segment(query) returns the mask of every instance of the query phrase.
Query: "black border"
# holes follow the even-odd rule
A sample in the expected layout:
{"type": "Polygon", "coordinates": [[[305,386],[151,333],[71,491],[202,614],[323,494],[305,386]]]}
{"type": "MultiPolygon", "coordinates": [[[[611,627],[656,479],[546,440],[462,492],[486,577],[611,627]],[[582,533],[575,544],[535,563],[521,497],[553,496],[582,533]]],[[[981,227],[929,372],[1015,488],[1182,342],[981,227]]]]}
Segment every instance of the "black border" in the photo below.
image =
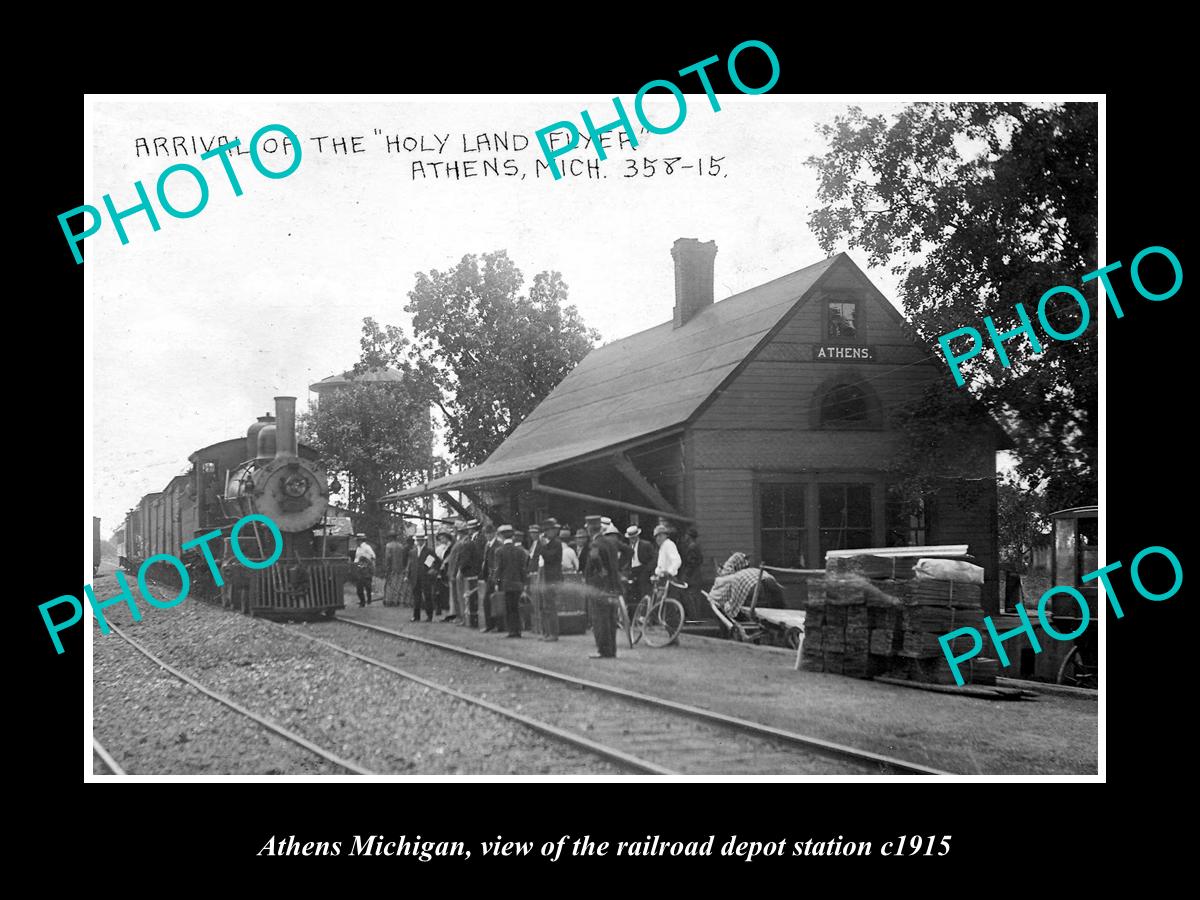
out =
{"type": "MultiPolygon", "coordinates": [[[[835,835],[879,841],[900,834],[954,834],[954,852],[947,861],[874,863],[891,883],[936,889],[947,865],[975,875],[1018,876],[1022,856],[1051,846],[1060,860],[1095,851],[1096,844],[1064,830],[1059,810],[1073,809],[1099,839],[1113,822],[1097,801],[1067,801],[1060,785],[1006,785],[984,797],[971,785],[916,798],[840,785],[784,785],[771,780],[721,785],[448,784],[342,787],[317,799],[312,788],[221,787],[211,801],[185,786],[154,786],[154,803],[137,804],[80,792],[82,630],[64,634],[65,655],[53,654],[35,604],[78,589],[73,483],[79,465],[69,398],[79,385],[59,324],[33,304],[33,332],[50,352],[11,371],[17,432],[32,453],[12,473],[18,507],[34,507],[34,528],[14,523],[13,540],[30,562],[32,594],[21,602],[29,653],[17,682],[25,761],[44,791],[33,825],[78,832],[84,811],[100,809],[85,830],[119,851],[118,834],[138,835],[138,846],[169,831],[171,852],[132,849],[123,862],[130,878],[171,871],[176,857],[208,850],[213,867],[196,858],[185,870],[194,883],[248,874],[275,885],[298,876],[376,874],[404,879],[434,872],[470,879],[486,866],[414,865],[391,859],[367,869],[328,859],[264,860],[253,855],[272,832],[319,840],[357,833],[421,833],[468,841],[503,834],[538,841],[561,833],[632,836],[658,832],[676,839],[735,833],[750,839],[835,835]],[[928,881],[910,878],[914,863],[928,881]]],[[[575,25],[545,21],[551,9],[529,9],[531,33],[524,40],[481,33],[474,47],[462,36],[415,26],[395,39],[364,39],[325,66],[307,62],[284,81],[252,75],[244,43],[182,72],[98,72],[87,86],[90,91],[333,90],[379,89],[412,92],[586,92],[630,96],[640,85],[754,36],[772,44],[783,72],[774,93],[960,90],[1010,92],[1112,91],[1107,106],[1107,259],[1126,261],[1149,244],[1169,246],[1186,266],[1182,219],[1189,166],[1172,131],[1190,117],[1189,106],[1163,94],[1160,43],[1144,48],[1148,58],[1107,65],[1102,48],[1071,19],[1042,22],[1035,34],[1023,20],[999,24],[985,47],[977,34],[933,35],[925,46],[881,22],[844,52],[854,28],[715,27],[705,36],[679,29],[654,39],[635,21],[583,38],[575,25]],[[1066,41],[1062,67],[1034,69],[1060,56],[1039,56],[1066,41]]],[[[1188,341],[1184,293],[1155,305],[1131,296],[1122,321],[1108,315],[1107,556],[1127,561],[1147,544],[1170,546],[1187,568],[1180,517],[1187,506],[1188,341]]],[[[1161,604],[1130,598],[1120,622],[1108,615],[1108,780],[1140,786],[1176,773],[1185,762],[1145,763],[1181,739],[1187,717],[1182,666],[1189,657],[1183,593],[1161,604]]],[[[36,114],[46,138],[36,150],[43,177],[28,179],[33,241],[53,306],[71,310],[81,294],[82,271],[65,252],[55,215],[82,202],[77,131],[82,94],[59,88],[38,96],[36,114]]],[[[619,876],[615,890],[633,889],[630,879],[654,872],[671,879],[733,875],[745,887],[764,874],[782,873],[800,889],[814,861],[761,860],[750,866],[716,858],[680,863],[577,861],[570,868],[619,876]]],[[[819,863],[822,876],[853,884],[863,860],[819,863]]],[[[489,874],[531,875],[529,862],[497,861],[489,874]]],[[[1157,829],[1124,838],[1127,851],[1144,847],[1157,829]]],[[[1121,573],[1114,581],[1123,600],[1132,591],[1121,573]]],[[[284,63],[310,51],[284,47],[284,63]]],[[[326,37],[336,45],[341,29],[333,24],[326,37]]],[[[100,337],[99,352],[120,352],[100,337]]]]}

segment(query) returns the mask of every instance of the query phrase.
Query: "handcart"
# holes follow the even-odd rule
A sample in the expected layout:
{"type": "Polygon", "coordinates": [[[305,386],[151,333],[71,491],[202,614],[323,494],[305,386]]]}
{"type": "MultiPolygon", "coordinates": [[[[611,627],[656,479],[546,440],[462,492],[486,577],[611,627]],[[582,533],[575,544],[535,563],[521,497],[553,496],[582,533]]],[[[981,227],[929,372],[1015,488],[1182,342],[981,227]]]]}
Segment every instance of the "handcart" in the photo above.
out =
{"type": "Polygon", "coordinates": [[[763,593],[763,575],[777,572],[783,574],[813,574],[813,570],[799,570],[759,565],[751,598],[739,607],[734,615],[730,615],[724,604],[708,592],[702,592],[708,601],[715,617],[734,641],[760,644],[765,642],[794,649],[798,649],[803,638],[806,613],[802,610],[767,608],[758,608],[758,602],[763,593]]]}

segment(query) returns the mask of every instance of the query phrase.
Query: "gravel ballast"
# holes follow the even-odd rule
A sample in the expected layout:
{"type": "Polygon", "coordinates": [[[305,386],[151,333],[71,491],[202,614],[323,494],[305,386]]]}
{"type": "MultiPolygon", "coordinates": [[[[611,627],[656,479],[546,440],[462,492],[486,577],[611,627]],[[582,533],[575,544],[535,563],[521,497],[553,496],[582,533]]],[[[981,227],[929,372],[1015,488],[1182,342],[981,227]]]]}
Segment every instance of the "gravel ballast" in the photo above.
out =
{"type": "MultiPolygon", "coordinates": [[[[127,774],[177,774],[181,775],[212,774],[262,775],[277,774],[346,774],[344,770],[279,737],[167,673],[114,634],[102,636],[94,624],[93,663],[93,727],[95,736],[127,774]]],[[[94,753],[94,774],[113,774],[94,753]]]]}
{"type": "Polygon", "coordinates": [[[498,704],[683,774],[725,774],[732,771],[749,774],[874,774],[876,767],[790,746],[623,699],[543,677],[504,664],[469,658],[446,650],[360,629],[338,621],[294,626],[311,635],[433,681],[498,704]]]}
{"type": "MultiPolygon", "coordinates": [[[[311,642],[277,624],[228,612],[188,599],[172,609],[144,609],[142,622],[130,624],[126,632],[150,651],[204,685],[295,732],[323,748],[376,773],[418,775],[625,774],[625,769],[484,709],[411,682],[311,642]]],[[[114,635],[101,636],[97,629],[94,642],[96,735],[120,765],[133,772],[312,774],[315,756],[301,749],[254,751],[249,737],[264,730],[159,669],[114,635]],[[195,751],[189,746],[209,722],[212,739],[195,751]],[[235,733],[230,716],[247,723],[235,733]]],[[[114,606],[105,611],[122,628],[130,621],[126,608],[114,606]]],[[[98,598],[115,595],[116,584],[110,576],[96,585],[98,598]]],[[[344,774],[344,770],[322,763],[321,772],[344,774]]]]}

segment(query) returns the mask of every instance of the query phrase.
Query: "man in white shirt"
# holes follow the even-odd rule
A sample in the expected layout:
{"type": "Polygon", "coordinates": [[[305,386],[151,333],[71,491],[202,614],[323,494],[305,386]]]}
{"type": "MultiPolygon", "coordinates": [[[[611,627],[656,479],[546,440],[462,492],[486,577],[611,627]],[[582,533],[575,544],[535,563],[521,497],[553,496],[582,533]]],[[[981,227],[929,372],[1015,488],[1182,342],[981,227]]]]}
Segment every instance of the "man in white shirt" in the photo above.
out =
{"type": "Polygon", "coordinates": [[[376,553],[367,541],[365,534],[360,533],[355,536],[358,543],[355,553],[354,562],[357,568],[356,589],[360,608],[372,602],[373,584],[373,578],[376,561],[376,553]]]}
{"type": "Polygon", "coordinates": [[[579,569],[578,555],[573,547],[570,543],[563,542],[562,547],[562,571],[565,573],[577,573],[579,569]]]}
{"type": "Polygon", "coordinates": [[[654,537],[659,549],[655,575],[660,578],[666,576],[673,578],[677,575],[682,564],[682,560],[675,544],[669,536],[671,530],[665,525],[659,524],[654,530],[654,537]]]}

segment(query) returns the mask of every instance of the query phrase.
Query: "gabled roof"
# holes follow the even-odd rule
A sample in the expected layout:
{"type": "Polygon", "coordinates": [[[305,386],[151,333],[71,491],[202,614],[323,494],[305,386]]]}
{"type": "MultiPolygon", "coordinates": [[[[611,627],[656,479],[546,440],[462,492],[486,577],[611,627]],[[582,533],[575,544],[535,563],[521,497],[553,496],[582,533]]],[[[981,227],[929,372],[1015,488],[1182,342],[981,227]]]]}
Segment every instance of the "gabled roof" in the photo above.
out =
{"type": "Polygon", "coordinates": [[[592,350],[481,465],[384,498],[393,499],[531,474],[551,465],[559,464],[683,425],[840,259],[854,265],[843,253],[707,306],[678,329],[670,321],[592,350]]]}

